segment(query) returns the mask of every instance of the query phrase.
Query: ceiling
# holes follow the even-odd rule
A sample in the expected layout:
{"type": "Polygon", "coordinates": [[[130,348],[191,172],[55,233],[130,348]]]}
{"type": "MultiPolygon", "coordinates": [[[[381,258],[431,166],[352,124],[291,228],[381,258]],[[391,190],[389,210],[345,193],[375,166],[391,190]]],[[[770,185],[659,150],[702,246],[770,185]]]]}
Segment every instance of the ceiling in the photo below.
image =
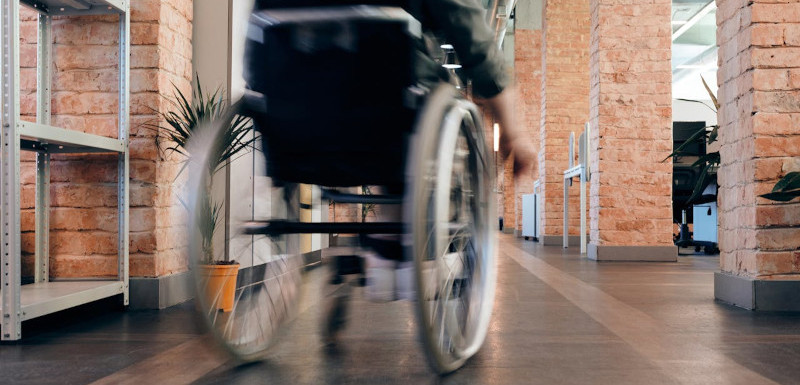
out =
{"type": "Polygon", "coordinates": [[[701,76],[705,79],[712,91],[716,93],[717,50],[716,41],[716,8],[714,0],[672,0],[672,41],[673,98],[679,98],[699,100],[706,100],[710,99],[701,81],[701,76]]]}

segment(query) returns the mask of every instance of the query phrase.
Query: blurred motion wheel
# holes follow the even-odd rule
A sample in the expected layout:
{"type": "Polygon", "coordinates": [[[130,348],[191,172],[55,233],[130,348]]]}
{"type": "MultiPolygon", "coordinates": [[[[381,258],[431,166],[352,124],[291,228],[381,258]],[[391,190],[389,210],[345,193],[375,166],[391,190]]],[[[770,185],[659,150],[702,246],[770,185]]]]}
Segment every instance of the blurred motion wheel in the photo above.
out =
{"type": "Polygon", "coordinates": [[[417,286],[417,310],[423,343],[432,368],[442,374],[456,370],[478,351],[485,339],[493,306],[497,272],[496,261],[496,237],[493,224],[496,218],[492,194],[494,183],[490,156],[485,139],[479,114],[473,104],[457,98],[456,90],[448,85],[442,85],[432,93],[419,120],[409,168],[410,180],[406,198],[406,220],[410,225],[417,286]]]}
{"type": "MultiPolygon", "coordinates": [[[[206,125],[193,135],[187,147],[190,158],[185,200],[188,211],[188,235],[190,268],[194,278],[198,313],[204,324],[222,346],[241,361],[252,361],[262,358],[297,313],[303,280],[303,261],[299,251],[299,236],[295,234],[272,236],[244,234],[243,222],[254,218],[231,218],[228,223],[222,220],[225,199],[236,199],[237,183],[224,177],[219,160],[224,157],[225,147],[232,140],[230,121],[237,117],[245,117],[249,114],[237,102],[223,119],[206,125]],[[233,278],[224,279],[232,286],[228,292],[206,273],[208,254],[212,252],[215,260],[227,259],[238,263],[238,271],[233,278]],[[208,225],[216,221],[218,230],[209,238],[208,225]],[[225,239],[223,227],[228,224],[230,239],[225,239]]],[[[262,182],[253,193],[269,201],[270,219],[298,220],[299,196],[296,185],[279,183],[264,177],[255,177],[262,182]]],[[[227,164],[231,159],[225,159],[221,165],[227,164]]]]}

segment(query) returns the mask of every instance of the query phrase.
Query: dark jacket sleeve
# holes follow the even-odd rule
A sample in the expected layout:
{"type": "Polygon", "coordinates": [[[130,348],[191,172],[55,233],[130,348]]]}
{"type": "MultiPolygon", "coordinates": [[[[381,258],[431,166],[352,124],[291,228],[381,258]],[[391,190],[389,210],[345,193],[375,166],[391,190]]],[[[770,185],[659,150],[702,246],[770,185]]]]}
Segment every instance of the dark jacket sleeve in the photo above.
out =
{"type": "Polygon", "coordinates": [[[510,82],[502,54],[496,46],[494,40],[494,35],[485,21],[486,10],[475,0],[428,0],[424,2],[427,8],[427,14],[434,20],[447,42],[453,45],[466,76],[472,80],[472,89],[474,94],[480,97],[487,98],[493,97],[502,91],[510,82]]]}

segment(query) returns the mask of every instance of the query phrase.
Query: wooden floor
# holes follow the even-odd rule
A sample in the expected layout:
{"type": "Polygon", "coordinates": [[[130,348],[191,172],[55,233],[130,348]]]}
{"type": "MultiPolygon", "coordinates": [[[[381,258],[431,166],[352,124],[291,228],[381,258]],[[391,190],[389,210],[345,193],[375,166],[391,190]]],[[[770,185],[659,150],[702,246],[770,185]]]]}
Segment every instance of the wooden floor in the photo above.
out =
{"type": "Polygon", "coordinates": [[[320,303],[312,302],[267,361],[241,367],[213,348],[194,323],[191,302],[161,311],[111,311],[108,306],[92,306],[24,323],[22,342],[0,344],[0,384],[180,384],[187,383],[214,384],[678,384],[800,384],[800,313],[754,313],[713,301],[713,272],[717,270],[718,258],[699,255],[681,257],[678,263],[595,263],[577,254],[577,249],[564,250],[501,236],[497,303],[485,346],[464,368],[445,378],[430,374],[417,338],[412,303],[400,301],[382,304],[364,301],[359,291],[355,292],[349,325],[337,354],[326,352],[318,334],[320,303]]]}

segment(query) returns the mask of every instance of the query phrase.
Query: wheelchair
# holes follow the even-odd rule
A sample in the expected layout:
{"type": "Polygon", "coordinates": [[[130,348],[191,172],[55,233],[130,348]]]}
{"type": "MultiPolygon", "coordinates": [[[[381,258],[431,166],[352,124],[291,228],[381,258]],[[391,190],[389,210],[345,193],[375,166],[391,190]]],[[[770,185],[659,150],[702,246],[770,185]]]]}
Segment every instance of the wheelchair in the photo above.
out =
{"type": "Polygon", "coordinates": [[[493,191],[494,173],[479,111],[452,86],[443,82],[427,89],[417,83],[412,71],[421,30],[418,22],[400,8],[361,5],[319,9],[275,9],[253,12],[249,25],[245,68],[249,91],[231,109],[230,116],[208,126],[192,140],[187,204],[190,225],[209,216],[209,195],[229,183],[234,189],[236,184],[207,171],[225,154],[220,144],[231,134],[225,123],[236,116],[250,118],[259,135],[265,163],[265,181],[255,194],[272,199],[268,218],[229,224],[230,235],[251,237],[254,247],[232,258],[248,261],[240,266],[232,289],[218,288],[200,266],[197,256],[208,246],[200,226],[189,225],[189,251],[200,316],[221,345],[242,361],[260,360],[283,334],[303,306],[310,270],[299,247],[299,235],[316,233],[363,234],[397,234],[402,240],[403,259],[413,261],[416,290],[415,306],[422,344],[433,370],[442,374],[456,370],[478,351],[486,336],[493,306],[496,277],[496,235],[491,224],[495,214],[493,191]],[[299,184],[318,185],[332,201],[402,205],[403,222],[327,223],[300,221],[299,184]],[[365,185],[401,187],[402,195],[362,195],[339,193],[336,188],[365,185]]]}

